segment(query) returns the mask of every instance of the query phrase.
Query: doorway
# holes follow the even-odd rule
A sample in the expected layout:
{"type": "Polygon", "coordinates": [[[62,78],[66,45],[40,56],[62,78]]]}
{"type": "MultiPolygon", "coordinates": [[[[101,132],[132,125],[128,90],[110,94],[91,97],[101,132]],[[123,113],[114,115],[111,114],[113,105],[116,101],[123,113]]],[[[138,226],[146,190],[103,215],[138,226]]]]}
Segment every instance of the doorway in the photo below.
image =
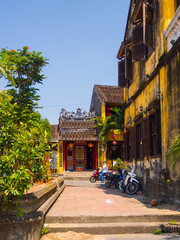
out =
{"type": "Polygon", "coordinates": [[[92,170],[93,168],[93,150],[92,146],[91,148],[87,146],[87,170],[92,170]]]}

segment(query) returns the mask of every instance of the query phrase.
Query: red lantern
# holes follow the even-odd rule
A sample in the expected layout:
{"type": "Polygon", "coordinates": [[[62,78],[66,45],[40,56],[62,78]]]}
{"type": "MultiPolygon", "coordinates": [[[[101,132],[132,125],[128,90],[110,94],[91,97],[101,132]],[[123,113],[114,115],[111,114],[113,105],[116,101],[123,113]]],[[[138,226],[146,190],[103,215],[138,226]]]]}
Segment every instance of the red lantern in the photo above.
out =
{"type": "Polygon", "coordinates": [[[68,147],[69,146],[71,148],[73,148],[73,143],[69,143],[68,147]]]}
{"type": "Polygon", "coordinates": [[[88,147],[91,148],[93,147],[93,143],[88,143],[88,147]]]}
{"type": "Polygon", "coordinates": [[[106,108],[108,112],[109,111],[111,110],[111,107],[108,107],[106,108]]]}
{"type": "Polygon", "coordinates": [[[113,133],[112,138],[115,139],[116,137],[115,133],[114,135],[113,133]]]}
{"type": "Polygon", "coordinates": [[[118,144],[116,143],[118,142],[114,141],[112,143],[114,146],[118,144]]]}
{"type": "Polygon", "coordinates": [[[107,114],[108,116],[112,115],[110,112],[107,114]]]}

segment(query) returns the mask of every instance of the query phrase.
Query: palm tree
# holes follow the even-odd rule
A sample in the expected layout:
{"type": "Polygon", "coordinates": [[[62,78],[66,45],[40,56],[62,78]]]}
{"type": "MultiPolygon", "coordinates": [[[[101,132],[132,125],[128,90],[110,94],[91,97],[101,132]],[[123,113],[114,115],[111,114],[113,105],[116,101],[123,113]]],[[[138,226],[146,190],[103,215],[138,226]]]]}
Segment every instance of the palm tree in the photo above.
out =
{"type": "Polygon", "coordinates": [[[102,117],[100,117],[96,118],[96,124],[99,130],[99,139],[104,143],[106,143],[107,139],[107,136],[110,131],[110,130],[115,129],[120,131],[121,133],[123,130],[124,118],[124,114],[122,109],[118,107],[113,107],[111,111],[111,115],[106,117],[104,120],[102,117]]]}
{"type": "Polygon", "coordinates": [[[171,146],[168,149],[167,154],[167,158],[170,164],[171,167],[172,165],[173,171],[177,163],[178,159],[180,155],[180,134],[176,136],[172,139],[173,144],[172,142],[171,146]]]}
{"type": "Polygon", "coordinates": [[[106,144],[107,138],[107,136],[110,130],[114,128],[110,126],[112,125],[111,124],[110,117],[108,117],[104,119],[102,117],[98,117],[97,119],[96,117],[96,125],[98,129],[99,135],[99,139],[105,144],[106,144]]]}
{"type": "Polygon", "coordinates": [[[124,113],[122,109],[119,107],[113,107],[111,111],[110,110],[111,114],[112,115],[108,116],[109,120],[111,122],[111,126],[112,128],[110,129],[115,129],[121,131],[119,132],[123,132],[124,117],[124,113]]]}

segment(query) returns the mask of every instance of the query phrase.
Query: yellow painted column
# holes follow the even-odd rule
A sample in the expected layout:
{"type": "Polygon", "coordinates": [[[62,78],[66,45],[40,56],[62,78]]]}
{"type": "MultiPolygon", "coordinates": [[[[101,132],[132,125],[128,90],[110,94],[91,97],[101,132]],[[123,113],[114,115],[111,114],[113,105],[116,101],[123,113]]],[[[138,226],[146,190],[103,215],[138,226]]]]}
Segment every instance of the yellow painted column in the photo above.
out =
{"type": "Polygon", "coordinates": [[[164,21],[162,22],[164,22],[163,27],[164,29],[162,30],[165,30],[169,24],[174,15],[175,12],[177,8],[177,1],[175,0],[163,0],[163,17],[164,21]]]}
{"type": "MultiPolygon", "coordinates": [[[[106,117],[106,112],[105,103],[103,102],[101,106],[101,116],[103,119],[104,121],[106,117]]],[[[102,151],[102,155],[103,161],[106,161],[106,153],[107,147],[105,144],[103,147],[104,151],[102,151]]]]}
{"type": "Polygon", "coordinates": [[[63,141],[59,141],[58,148],[58,160],[57,169],[59,173],[63,173],[63,141]]]}
{"type": "Polygon", "coordinates": [[[105,103],[103,101],[101,108],[101,116],[103,119],[104,120],[106,116],[105,103]]]}
{"type": "Polygon", "coordinates": [[[168,119],[169,121],[168,112],[168,107],[167,90],[167,69],[166,67],[162,67],[162,68],[160,71],[160,87],[161,93],[160,100],[161,118],[161,131],[162,155],[162,167],[165,168],[166,168],[166,157],[168,141],[168,119]]]}
{"type": "Polygon", "coordinates": [[[102,167],[103,155],[102,149],[103,145],[100,141],[98,144],[98,167],[102,167]]]}

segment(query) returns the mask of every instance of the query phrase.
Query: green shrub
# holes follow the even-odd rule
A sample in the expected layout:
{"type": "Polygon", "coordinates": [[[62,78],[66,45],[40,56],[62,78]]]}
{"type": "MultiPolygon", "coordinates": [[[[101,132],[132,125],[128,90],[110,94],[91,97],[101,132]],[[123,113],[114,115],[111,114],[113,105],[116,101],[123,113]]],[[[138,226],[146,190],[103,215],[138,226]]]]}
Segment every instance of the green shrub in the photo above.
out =
{"type": "Polygon", "coordinates": [[[158,229],[154,231],[153,234],[157,235],[162,234],[161,230],[159,229],[158,229]]]}
{"type": "Polygon", "coordinates": [[[41,235],[44,235],[48,233],[50,231],[46,229],[44,225],[43,226],[41,230],[41,235]]]}

